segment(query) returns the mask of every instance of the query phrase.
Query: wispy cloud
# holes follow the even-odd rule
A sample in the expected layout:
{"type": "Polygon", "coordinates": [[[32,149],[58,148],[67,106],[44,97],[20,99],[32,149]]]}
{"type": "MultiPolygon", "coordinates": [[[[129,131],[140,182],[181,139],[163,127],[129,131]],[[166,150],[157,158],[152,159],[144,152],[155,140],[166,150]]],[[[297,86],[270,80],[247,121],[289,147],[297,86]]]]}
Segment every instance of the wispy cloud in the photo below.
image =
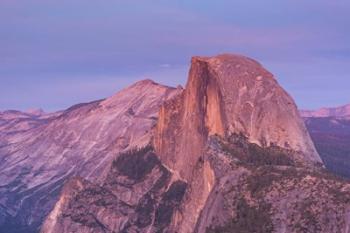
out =
{"type": "MultiPolygon", "coordinates": [[[[33,0],[22,1],[16,0],[2,0],[0,6],[0,108],[27,108],[35,106],[53,109],[69,105],[75,102],[106,96],[123,85],[145,76],[150,76],[166,84],[177,85],[186,79],[188,63],[192,55],[211,55],[224,52],[242,53],[258,59],[281,78],[281,82],[298,100],[301,105],[313,107],[320,104],[310,100],[315,96],[322,97],[323,87],[316,85],[310,96],[300,94],[299,88],[312,85],[315,81],[316,73],[329,81],[328,89],[339,90],[350,83],[346,77],[350,72],[348,45],[350,34],[348,29],[350,2],[346,0],[329,1],[325,0],[296,1],[292,0],[282,1],[272,0],[249,2],[241,0],[195,1],[133,1],[33,0]],[[338,81],[333,83],[335,73],[338,81]],[[12,94],[8,90],[20,93],[12,94]]],[[[345,101],[344,97],[340,95],[334,103],[345,101]]]]}

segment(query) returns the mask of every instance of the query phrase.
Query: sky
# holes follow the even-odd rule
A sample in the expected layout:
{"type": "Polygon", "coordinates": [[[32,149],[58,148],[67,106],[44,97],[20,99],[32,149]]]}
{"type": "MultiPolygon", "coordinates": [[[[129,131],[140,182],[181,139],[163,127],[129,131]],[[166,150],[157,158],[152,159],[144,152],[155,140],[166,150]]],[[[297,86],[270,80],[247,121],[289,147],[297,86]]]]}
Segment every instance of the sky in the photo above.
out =
{"type": "Polygon", "coordinates": [[[170,86],[185,85],[191,56],[198,55],[212,56],[221,53],[236,53],[248,56],[257,60],[273,73],[278,81],[294,98],[300,109],[314,109],[324,106],[335,106],[350,103],[350,0],[254,0],[250,1],[242,0],[174,0],[170,1],[162,0],[99,0],[0,0],[0,110],[11,109],[23,110],[41,108],[48,112],[63,109],[77,103],[86,102],[107,97],[130,84],[141,79],[149,78],[170,86]]]}

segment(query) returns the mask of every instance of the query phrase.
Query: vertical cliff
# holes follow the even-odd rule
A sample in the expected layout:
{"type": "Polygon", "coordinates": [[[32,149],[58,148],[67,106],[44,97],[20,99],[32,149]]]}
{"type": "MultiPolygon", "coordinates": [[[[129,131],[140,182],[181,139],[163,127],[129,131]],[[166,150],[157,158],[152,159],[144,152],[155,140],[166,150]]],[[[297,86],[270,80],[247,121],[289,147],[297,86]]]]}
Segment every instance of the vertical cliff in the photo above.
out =
{"type": "Polygon", "coordinates": [[[162,159],[169,167],[179,172],[182,177],[186,179],[191,176],[191,171],[204,149],[209,135],[216,135],[226,137],[232,134],[243,134],[252,142],[265,147],[274,145],[299,152],[295,158],[304,163],[311,164],[321,162],[292,98],[281,88],[271,74],[255,61],[245,57],[232,55],[221,55],[214,57],[196,57],[192,59],[188,82],[182,95],[166,103],[162,106],[155,136],[154,144],[162,159]]]}
{"type": "Polygon", "coordinates": [[[192,58],[188,81],[184,92],[180,95],[164,104],[161,108],[154,138],[154,147],[166,166],[189,183],[192,191],[188,196],[187,202],[182,211],[182,215],[186,222],[178,227],[180,232],[191,232],[199,216],[199,210],[202,209],[214,185],[214,171],[208,162],[204,160],[208,145],[208,139],[213,135],[227,138],[233,135],[244,135],[251,142],[263,147],[276,146],[294,151],[292,159],[306,165],[314,165],[321,162],[292,98],[282,89],[272,75],[254,60],[241,56],[224,54],[214,57],[196,57],[192,58]],[[198,163],[203,160],[203,164],[198,163]]]}

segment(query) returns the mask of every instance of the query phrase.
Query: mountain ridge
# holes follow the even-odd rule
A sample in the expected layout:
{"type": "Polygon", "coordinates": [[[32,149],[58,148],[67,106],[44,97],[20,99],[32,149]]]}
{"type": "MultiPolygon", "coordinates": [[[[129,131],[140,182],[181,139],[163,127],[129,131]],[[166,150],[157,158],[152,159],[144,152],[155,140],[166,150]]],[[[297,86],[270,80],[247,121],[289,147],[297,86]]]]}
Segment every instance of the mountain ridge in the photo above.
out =
{"type": "Polygon", "coordinates": [[[331,117],[342,118],[346,118],[350,119],[350,104],[346,104],[338,107],[325,107],[315,110],[300,110],[301,116],[304,117],[331,117]]]}
{"type": "Polygon", "coordinates": [[[0,154],[4,156],[0,157],[0,167],[2,171],[0,175],[0,203],[2,207],[0,215],[0,229],[6,227],[7,232],[11,232],[22,226],[29,232],[39,226],[53,206],[62,186],[69,177],[77,175],[96,182],[104,176],[104,170],[108,170],[114,154],[131,147],[142,146],[148,143],[150,136],[149,131],[155,123],[158,109],[162,101],[176,94],[179,90],[167,87],[148,81],[141,81],[126,88],[109,98],[88,103],[75,105],[63,111],[54,114],[47,118],[29,115],[25,113],[15,112],[21,118],[5,117],[0,132],[0,154]],[[8,223],[13,222],[12,226],[3,226],[4,221],[8,223]]]}
{"type": "Polygon", "coordinates": [[[0,154],[5,154],[0,163],[4,172],[0,174],[0,229],[7,229],[6,233],[38,232],[40,224],[42,233],[106,233],[123,232],[158,233],[163,232],[206,233],[239,232],[283,233],[316,232],[343,232],[350,227],[350,183],[326,172],[293,100],[279,85],[274,76],[259,63],[245,56],[224,54],[212,57],[193,57],[186,87],[171,88],[144,79],[106,99],[73,106],[59,114],[25,130],[0,134],[0,154]]]}

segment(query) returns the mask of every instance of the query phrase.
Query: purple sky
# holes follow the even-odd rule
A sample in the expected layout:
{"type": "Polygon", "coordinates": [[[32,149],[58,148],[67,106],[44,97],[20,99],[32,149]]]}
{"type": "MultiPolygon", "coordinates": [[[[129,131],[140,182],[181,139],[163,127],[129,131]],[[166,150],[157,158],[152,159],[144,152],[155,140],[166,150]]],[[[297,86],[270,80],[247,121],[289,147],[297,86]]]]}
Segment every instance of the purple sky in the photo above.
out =
{"type": "Polygon", "coordinates": [[[240,53],[257,59],[276,76],[281,85],[292,95],[301,108],[317,108],[321,106],[333,106],[350,103],[350,0],[271,0],[259,1],[233,0],[202,1],[120,0],[99,1],[87,0],[0,0],[0,110],[15,109],[42,108],[47,111],[52,111],[65,108],[73,104],[103,98],[112,94],[131,83],[144,78],[150,78],[162,83],[171,85],[184,84],[187,78],[187,73],[190,57],[194,55],[213,55],[226,52],[240,53]]]}

